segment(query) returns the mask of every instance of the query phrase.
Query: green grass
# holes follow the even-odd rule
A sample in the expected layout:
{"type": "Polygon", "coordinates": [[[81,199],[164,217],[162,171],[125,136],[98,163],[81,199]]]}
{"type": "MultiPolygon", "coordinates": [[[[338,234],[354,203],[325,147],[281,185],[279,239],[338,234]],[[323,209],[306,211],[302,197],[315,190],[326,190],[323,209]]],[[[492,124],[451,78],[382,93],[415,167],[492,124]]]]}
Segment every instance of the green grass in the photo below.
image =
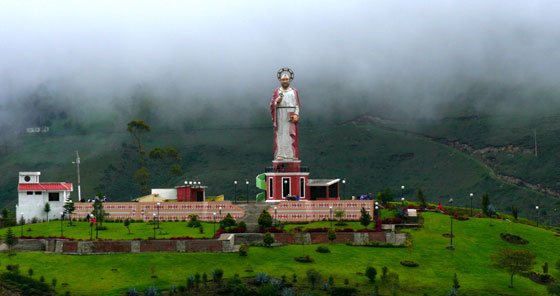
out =
{"type": "MultiPolygon", "coordinates": [[[[108,228],[98,232],[99,238],[104,239],[130,239],[139,238],[146,239],[154,236],[153,224],[149,223],[130,223],[130,235],[123,223],[108,223],[106,222],[102,225],[108,228]]],[[[156,238],[164,238],[186,236],[197,238],[213,236],[214,227],[212,223],[200,222],[205,232],[201,234],[198,228],[187,227],[187,222],[160,222],[160,229],[156,229],[156,238]]],[[[39,236],[61,236],[61,224],[59,220],[41,223],[23,225],[23,235],[36,237],[39,236]]],[[[67,221],[63,221],[63,236],[70,238],[81,239],[90,239],[90,226],[88,222],[73,222],[73,226],[69,226],[67,221]]],[[[12,227],[14,235],[18,236],[21,235],[21,225],[12,227]]],[[[0,230],[0,236],[4,237],[7,229],[0,230]]],[[[93,236],[95,239],[95,227],[93,227],[93,236]]],[[[216,224],[216,230],[220,226],[216,224]]]]}
{"type": "Polygon", "coordinates": [[[336,285],[342,285],[343,279],[348,278],[352,286],[357,282],[363,291],[373,291],[373,286],[367,283],[366,277],[355,273],[365,271],[366,266],[374,266],[380,274],[383,265],[399,274],[402,290],[400,295],[418,295],[424,293],[431,295],[444,295],[451,289],[453,273],[457,273],[463,295],[545,295],[546,288],[520,276],[514,278],[514,289],[508,288],[509,278],[506,272],[491,267],[490,255],[500,246],[517,247],[504,242],[499,237],[499,232],[508,232],[519,235],[531,242],[522,248],[531,249],[537,256],[535,270],[540,271],[540,266],[547,260],[551,266],[551,274],[560,279],[560,273],[551,265],[559,259],[560,238],[552,232],[526,225],[498,220],[476,219],[465,221],[454,221],[454,241],[455,251],[446,250],[450,240],[441,235],[449,232],[449,216],[433,213],[424,213],[424,229],[410,232],[415,243],[411,257],[407,249],[397,248],[392,249],[382,248],[354,247],[341,244],[328,246],[332,253],[322,254],[315,252],[317,245],[305,246],[297,245],[272,248],[250,247],[248,258],[244,258],[235,253],[154,253],[75,256],[32,252],[19,254],[10,259],[4,254],[0,254],[0,260],[3,266],[10,262],[20,264],[23,272],[30,268],[34,269],[36,278],[44,275],[48,283],[55,276],[59,283],[69,283],[66,288],[59,287],[58,292],[63,293],[68,290],[77,295],[116,295],[133,286],[141,290],[152,284],[161,289],[168,289],[173,285],[185,285],[186,276],[197,272],[209,274],[212,269],[221,268],[225,271],[225,277],[232,277],[235,273],[245,276],[253,276],[258,272],[265,272],[276,277],[286,276],[290,279],[293,273],[298,274],[298,284],[305,283],[305,271],[310,268],[317,269],[326,280],[330,274],[334,276],[336,285]],[[295,262],[292,257],[299,256],[306,252],[315,259],[315,263],[305,264],[295,262]],[[403,267],[398,263],[404,259],[412,259],[421,265],[416,268],[403,267]],[[157,278],[151,278],[152,267],[157,278]]]}

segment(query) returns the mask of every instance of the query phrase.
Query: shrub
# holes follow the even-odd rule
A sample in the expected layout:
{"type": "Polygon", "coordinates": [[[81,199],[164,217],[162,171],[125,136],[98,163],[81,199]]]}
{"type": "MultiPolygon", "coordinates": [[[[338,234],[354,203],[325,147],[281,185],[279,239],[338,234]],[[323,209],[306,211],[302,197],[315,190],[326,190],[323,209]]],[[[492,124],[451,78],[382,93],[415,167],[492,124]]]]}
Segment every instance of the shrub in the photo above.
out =
{"type": "Polygon", "coordinates": [[[271,284],[267,284],[260,286],[257,290],[257,295],[262,296],[274,296],[278,295],[279,291],[279,286],[271,284]]]}
{"type": "Polygon", "coordinates": [[[153,286],[150,286],[144,291],[144,295],[147,296],[154,296],[161,295],[161,294],[160,290],[159,290],[153,286]]]}
{"type": "Polygon", "coordinates": [[[500,233],[500,235],[501,239],[507,242],[514,244],[519,244],[524,245],[529,243],[530,242],[526,240],[517,235],[515,235],[507,233],[500,233]]]}
{"type": "Polygon", "coordinates": [[[29,267],[28,272],[29,277],[32,277],[34,272],[32,268],[30,268],[29,267]]]}
{"type": "Polygon", "coordinates": [[[332,288],[334,285],[334,277],[331,275],[330,277],[329,275],[328,283],[332,288]]]}
{"type": "Polygon", "coordinates": [[[45,282],[45,280],[44,276],[41,276],[40,278],[40,282],[45,282]]]}
{"type": "Polygon", "coordinates": [[[274,238],[270,232],[266,232],[263,236],[263,243],[264,243],[266,247],[270,248],[271,246],[274,242],[274,238]]]}
{"type": "Polygon", "coordinates": [[[226,290],[229,294],[239,296],[244,296],[249,295],[249,289],[248,289],[246,284],[240,279],[238,275],[233,276],[235,277],[229,279],[226,285],[226,290]]]}
{"type": "Polygon", "coordinates": [[[309,269],[306,273],[308,282],[311,284],[312,289],[314,289],[316,284],[320,282],[322,278],[321,274],[313,269],[309,269]]]}
{"type": "Polygon", "coordinates": [[[542,266],[543,273],[546,273],[544,274],[548,273],[548,262],[545,262],[542,266]]]}
{"type": "Polygon", "coordinates": [[[332,287],[331,290],[331,295],[336,296],[342,295],[340,296],[348,296],[357,295],[358,292],[356,288],[350,287],[332,287]]]}
{"type": "Polygon", "coordinates": [[[220,224],[220,228],[224,229],[228,227],[231,227],[236,225],[236,222],[234,218],[232,217],[230,213],[229,213],[218,223],[220,224]]]}
{"type": "Polygon", "coordinates": [[[318,246],[316,250],[316,252],[323,253],[330,253],[330,251],[327,247],[323,246],[318,246]]]}
{"type": "Polygon", "coordinates": [[[292,281],[293,283],[297,283],[297,275],[294,273],[292,276],[292,281]]]}
{"type": "Polygon", "coordinates": [[[306,263],[310,263],[315,261],[308,255],[304,255],[306,256],[295,257],[294,260],[298,262],[306,263]]]}
{"type": "Polygon", "coordinates": [[[242,243],[239,248],[240,257],[241,256],[247,256],[248,250],[249,250],[249,246],[247,244],[243,243],[242,243]]]}
{"type": "Polygon", "coordinates": [[[282,289],[280,293],[280,296],[296,296],[296,294],[289,288],[286,287],[282,289]]]}
{"type": "Polygon", "coordinates": [[[551,295],[560,295],[560,283],[550,283],[547,288],[547,292],[551,295]]]}
{"type": "Polygon", "coordinates": [[[270,279],[268,275],[266,273],[260,272],[256,274],[255,278],[257,286],[268,283],[270,279]]]}
{"type": "Polygon", "coordinates": [[[187,224],[188,227],[201,227],[201,223],[199,219],[198,215],[194,214],[190,214],[192,215],[189,215],[189,220],[187,224]]]}
{"type": "Polygon", "coordinates": [[[8,264],[7,266],[6,264],[6,269],[11,272],[15,274],[19,274],[20,270],[19,272],[19,264],[15,264],[15,265],[8,264]]]}
{"type": "Polygon", "coordinates": [[[336,234],[335,230],[331,229],[329,229],[327,235],[328,240],[331,242],[332,245],[333,242],[336,238],[336,234]]]}
{"type": "Polygon", "coordinates": [[[129,296],[141,296],[140,292],[137,291],[135,287],[130,287],[127,292],[126,295],[129,296]]]}
{"type": "Polygon", "coordinates": [[[223,270],[221,269],[215,269],[217,270],[212,270],[211,273],[212,277],[212,281],[217,283],[221,281],[223,277],[223,270]]]}
{"type": "Polygon", "coordinates": [[[411,260],[404,260],[399,263],[402,265],[408,267],[418,267],[419,265],[419,264],[411,260]]]}
{"type": "Polygon", "coordinates": [[[57,283],[57,279],[55,278],[53,278],[52,281],[52,286],[55,287],[56,287],[57,283]]]}
{"type": "Polygon", "coordinates": [[[377,270],[373,267],[367,266],[365,274],[367,278],[368,278],[370,282],[374,283],[376,278],[377,272],[377,270]]]}
{"type": "Polygon", "coordinates": [[[268,211],[267,211],[263,209],[263,210],[259,216],[258,218],[258,222],[259,226],[265,229],[272,226],[273,219],[272,218],[272,217],[268,211]]]}
{"type": "Polygon", "coordinates": [[[239,227],[244,227],[242,228],[247,229],[247,226],[245,222],[243,221],[240,222],[236,225],[239,227]]]}

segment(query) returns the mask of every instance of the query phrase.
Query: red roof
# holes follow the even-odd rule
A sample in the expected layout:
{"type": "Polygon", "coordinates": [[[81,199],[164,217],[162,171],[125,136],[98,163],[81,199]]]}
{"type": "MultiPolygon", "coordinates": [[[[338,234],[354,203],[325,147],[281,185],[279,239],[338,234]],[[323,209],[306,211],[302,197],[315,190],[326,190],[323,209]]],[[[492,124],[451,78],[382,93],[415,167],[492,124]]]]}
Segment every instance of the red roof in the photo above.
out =
{"type": "Polygon", "coordinates": [[[35,184],[18,184],[18,191],[40,191],[44,190],[49,191],[64,191],[68,190],[71,191],[72,189],[72,183],[37,183],[35,184]]]}

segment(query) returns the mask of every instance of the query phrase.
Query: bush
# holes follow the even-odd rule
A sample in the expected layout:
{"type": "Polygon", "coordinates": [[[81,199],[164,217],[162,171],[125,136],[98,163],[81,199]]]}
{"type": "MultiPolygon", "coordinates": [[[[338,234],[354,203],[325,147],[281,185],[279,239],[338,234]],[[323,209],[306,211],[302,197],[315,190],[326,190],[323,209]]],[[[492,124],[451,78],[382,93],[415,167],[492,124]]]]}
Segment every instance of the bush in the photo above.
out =
{"type": "Polygon", "coordinates": [[[356,288],[350,287],[332,287],[331,290],[331,295],[336,296],[342,295],[343,296],[348,296],[357,295],[358,292],[356,288]]]}
{"type": "Polygon", "coordinates": [[[229,212],[219,223],[220,224],[220,228],[224,229],[230,227],[237,225],[235,220],[231,215],[229,212]]]}
{"type": "Polygon", "coordinates": [[[376,278],[377,272],[377,270],[373,267],[367,266],[365,274],[367,278],[368,278],[370,282],[374,283],[376,278]]]}
{"type": "Polygon", "coordinates": [[[306,263],[310,263],[315,261],[308,255],[305,256],[295,257],[294,260],[298,262],[306,263]]]}
{"type": "Polygon", "coordinates": [[[311,284],[312,289],[314,289],[316,284],[317,284],[321,281],[322,277],[321,274],[313,269],[309,269],[306,273],[308,282],[311,284]]]}
{"type": "Polygon", "coordinates": [[[247,244],[243,243],[240,246],[239,250],[240,256],[247,256],[248,250],[249,250],[249,246],[247,244]]]}
{"type": "Polygon", "coordinates": [[[211,270],[212,277],[212,281],[217,283],[221,281],[223,277],[223,270],[221,269],[211,270]]]}
{"type": "Polygon", "coordinates": [[[330,253],[330,251],[327,247],[323,246],[318,246],[316,250],[316,252],[323,253],[330,253]]]}
{"type": "Polygon", "coordinates": [[[129,296],[141,296],[140,292],[137,291],[135,287],[130,287],[127,292],[126,295],[129,296]]]}
{"type": "Polygon", "coordinates": [[[239,227],[244,227],[242,228],[247,229],[247,226],[245,222],[243,221],[240,222],[236,225],[239,227]]]}
{"type": "Polygon", "coordinates": [[[279,291],[279,286],[271,284],[267,284],[260,286],[257,290],[257,295],[262,296],[274,296],[278,295],[279,291]]]}
{"type": "Polygon", "coordinates": [[[263,236],[263,243],[264,243],[266,247],[270,248],[271,246],[274,242],[275,241],[274,238],[270,232],[266,232],[263,236]]]}
{"type": "Polygon", "coordinates": [[[226,285],[225,291],[229,293],[229,294],[239,296],[244,296],[249,295],[249,289],[248,289],[246,284],[240,279],[238,275],[233,276],[235,277],[229,279],[226,285]]]}
{"type": "Polygon", "coordinates": [[[161,295],[161,291],[154,287],[154,286],[150,286],[144,291],[144,295],[147,296],[154,296],[161,295]]]}
{"type": "Polygon", "coordinates": [[[335,230],[331,229],[329,229],[327,235],[328,240],[332,243],[336,238],[336,234],[335,230]]]}
{"type": "Polygon", "coordinates": [[[264,210],[261,213],[258,218],[258,222],[259,226],[265,229],[272,226],[273,221],[272,217],[268,211],[264,210]]]}
{"type": "Polygon", "coordinates": [[[402,265],[408,267],[418,267],[419,265],[419,264],[411,260],[404,260],[399,263],[402,265]]]}
{"type": "Polygon", "coordinates": [[[201,223],[199,219],[198,215],[192,214],[190,215],[189,216],[189,220],[187,224],[188,227],[194,227],[192,228],[201,227],[201,223]]]}
{"type": "Polygon", "coordinates": [[[260,272],[256,274],[255,278],[257,286],[259,286],[263,284],[265,284],[269,282],[270,278],[266,273],[260,272]]]}

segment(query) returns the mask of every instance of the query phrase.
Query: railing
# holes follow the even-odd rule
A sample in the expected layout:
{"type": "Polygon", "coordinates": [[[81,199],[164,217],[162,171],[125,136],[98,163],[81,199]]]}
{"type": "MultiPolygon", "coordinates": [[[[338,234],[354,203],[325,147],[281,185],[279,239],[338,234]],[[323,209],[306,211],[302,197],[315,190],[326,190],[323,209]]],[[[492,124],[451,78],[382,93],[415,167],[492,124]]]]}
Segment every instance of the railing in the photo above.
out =
{"type": "Polygon", "coordinates": [[[286,173],[301,172],[309,172],[309,167],[305,166],[301,166],[298,168],[292,168],[286,167],[282,168],[278,167],[265,167],[265,173],[281,173],[288,172],[286,173]]]}

